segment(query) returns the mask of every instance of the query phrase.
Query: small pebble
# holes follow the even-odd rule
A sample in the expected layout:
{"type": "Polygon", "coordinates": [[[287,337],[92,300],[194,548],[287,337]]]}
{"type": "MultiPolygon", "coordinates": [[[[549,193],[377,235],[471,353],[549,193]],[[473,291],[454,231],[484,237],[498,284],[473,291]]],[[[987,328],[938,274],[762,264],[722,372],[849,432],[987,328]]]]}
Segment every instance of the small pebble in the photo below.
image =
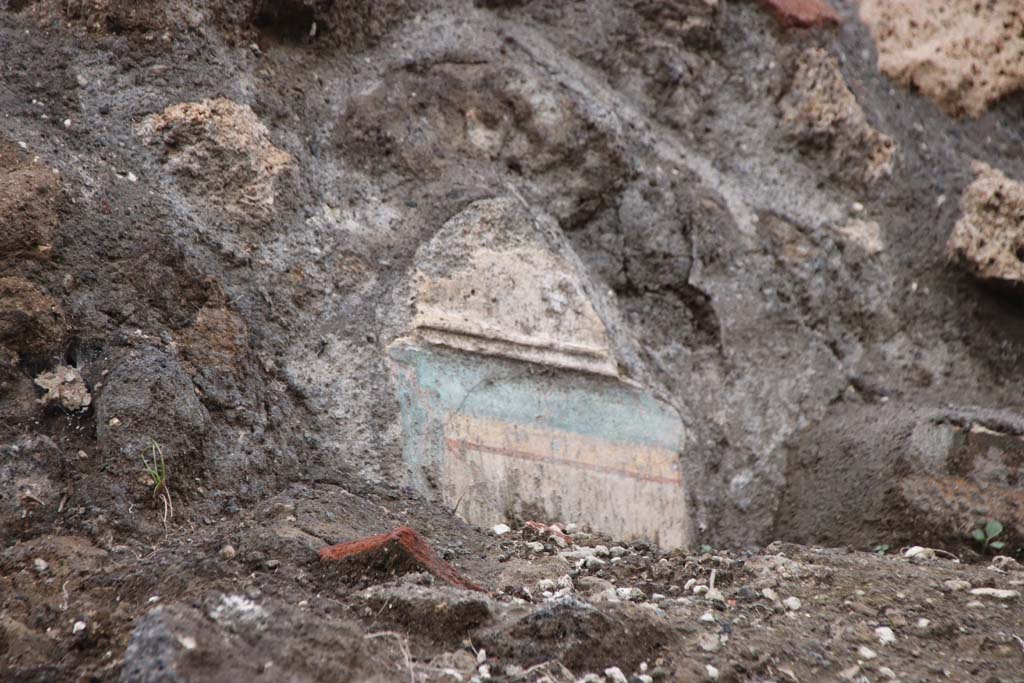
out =
{"type": "Polygon", "coordinates": [[[628,683],[627,678],[619,667],[609,667],[604,670],[604,673],[607,679],[612,683],[628,683]]]}
{"type": "Polygon", "coordinates": [[[683,587],[685,591],[690,591],[697,583],[697,578],[691,578],[686,581],[683,587]]]}
{"type": "Polygon", "coordinates": [[[878,638],[880,643],[884,645],[892,644],[896,642],[896,636],[893,630],[889,627],[879,627],[875,629],[875,633],[878,638]]]}
{"type": "Polygon", "coordinates": [[[714,666],[710,664],[706,666],[707,675],[709,680],[714,681],[718,680],[719,676],[719,670],[714,666]]]}
{"type": "Polygon", "coordinates": [[[235,549],[232,545],[228,544],[220,548],[219,554],[222,560],[230,560],[235,558],[237,554],[235,549]]]}
{"type": "Polygon", "coordinates": [[[46,572],[49,566],[45,560],[41,558],[35,558],[33,562],[34,568],[36,572],[41,574],[46,572]]]}
{"type": "Polygon", "coordinates": [[[871,649],[865,646],[858,647],[858,654],[861,658],[865,660],[869,660],[873,659],[877,657],[877,653],[871,649]]]}
{"type": "Polygon", "coordinates": [[[719,650],[721,646],[721,640],[718,634],[710,633],[706,633],[701,634],[698,640],[698,645],[700,649],[706,652],[715,652],[719,650]]]}
{"type": "Polygon", "coordinates": [[[769,588],[765,588],[760,592],[764,598],[774,602],[778,600],[778,595],[773,589],[769,588]]]}
{"type": "Polygon", "coordinates": [[[796,611],[802,608],[802,603],[799,598],[794,596],[790,596],[783,600],[783,603],[786,608],[791,611],[796,611]]]}
{"type": "Polygon", "coordinates": [[[1018,597],[1020,595],[1019,591],[1007,589],[1002,589],[983,587],[970,590],[970,595],[981,596],[986,596],[1001,600],[1007,600],[1018,597]]]}
{"type": "Polygon", "coordinates": [[[497,536],[501,536],[510,532],[511,528],[506,524],[501,523],[496,525],[492,528],[492,532],[497,536]]]}
{"type": "Polygon", "coordinates": [[[699,621],[707,623],[711,623],[715,622],[715,618],[712,612],[707,611],[699,617],[699,621]]]}
{"type": "Polygon", "coordinates": [[[997,570],[1008,571],[1018,571],[1024,569],[1020,562],[1008,556],[997,556],[992,559],[991,566],[997,570]]]}
{"type": "Polygon", "coordinates": [[[927,629],[930,624],[930,620],[926,618],[919,618],[916,623],[917,628],[922,629],[927,629]]]}
{"type": "Polygon", "coordinates": [[[76,621],[73,626],[72,631],[73,634],[77,634],[80,633],[86,629],[86,623],[83,621],[76,621]]]}
{"type": "Polygon", "coordinates": [[[950,579],[943,583],[944,587],[951,592],[955,592],[968,590],[971,588],[971,584],[967,581],[960,579],[950,579]]]}

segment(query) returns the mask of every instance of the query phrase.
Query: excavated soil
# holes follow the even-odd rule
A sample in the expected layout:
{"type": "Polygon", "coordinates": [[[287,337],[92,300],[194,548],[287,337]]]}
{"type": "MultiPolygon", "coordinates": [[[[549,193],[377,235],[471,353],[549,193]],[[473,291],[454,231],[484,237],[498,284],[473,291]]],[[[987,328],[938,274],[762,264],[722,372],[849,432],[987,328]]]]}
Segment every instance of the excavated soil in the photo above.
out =
{"type": "MultiPolygon", "coordinates": [[[[1007,80],[962,102],[923,88],[962,121],[901,84],[919,83],[928,65],[886,66],[898,83],[879,73],[875,44],[853,3],[732,0],[601,1],[309,0],[0,0],[0,636],[0,680],[160,683],[231,681],[574,681],[591,674],[609,681],[1024,681],[1024,527],[1023,306],[1009,273],[1020,253],[993,253],[990,264],[950,262],[947,241],[964,212],[1011,223],[1020,216],[967,189],[980,168],[1007,184],[1024,180],[1024,101],[1007,80]],[[688,433],[680,459],[695,542],[672,552],[591,532],[586,519],[563,519],[572,542],[518,523],[505,535],[474,527],[412,481],[403,453],[403,419],[387,348],[411,330],[414,269],[458,257],[430,244],[445,223],[482,199],[512,198],[574,254],[606,327],[619,377],[649,391],[678,414],[688,433]],[[319,548],[393,530],[411,526],[481,592],[450,587],[415,562],[320,563],[319,548]],[[989,520],[1002,523],[994,546],[971,536],[989,520]]],[[[547,380],[573,386],[575,371],[545,368],[547,380]]],[[[912,37],[879,44],[904,58],[912,37]]]]}

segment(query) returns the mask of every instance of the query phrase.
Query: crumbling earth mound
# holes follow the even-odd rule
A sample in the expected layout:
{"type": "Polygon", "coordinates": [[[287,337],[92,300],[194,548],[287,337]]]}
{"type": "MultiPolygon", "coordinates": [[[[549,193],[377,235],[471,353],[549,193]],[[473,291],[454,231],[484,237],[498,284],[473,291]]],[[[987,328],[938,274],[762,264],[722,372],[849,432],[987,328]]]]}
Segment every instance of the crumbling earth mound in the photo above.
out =
{"type": "Polygon", "coordinates": [[[836,3],[824,0],[518,1],[164,0],[0,1],[0,604],[0,680],[132,681],[545,680],[1012,680],[1021,669],[1021,572],[1024,321],[1019,295],[1021,135],[1013,3],[836,3]],[[344,566],[319,561],[322,548],[343,544],[344,566]],[[913,26],[897,11],[937,9],[913,26]],[[984,40],[962,40],[960,21],[984,40]]]}

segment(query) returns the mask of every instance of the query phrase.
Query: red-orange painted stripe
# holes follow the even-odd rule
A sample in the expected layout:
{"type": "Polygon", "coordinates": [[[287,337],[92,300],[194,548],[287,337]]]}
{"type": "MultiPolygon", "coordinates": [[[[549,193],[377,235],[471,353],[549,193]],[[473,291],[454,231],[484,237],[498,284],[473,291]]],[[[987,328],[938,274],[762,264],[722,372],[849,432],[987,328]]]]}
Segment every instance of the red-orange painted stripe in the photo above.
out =
{"type": "Polygon", "coordinates": [[[644,481],[657,483],[682,485],[682,478],[676,478],[646,475],[633,471],[615,467],[581,462],[564,458],[475,443],[460,439],[446,438],[446,446],[450,449],[456,449],[457,454],[467,449],[529,461],[537,461],[583,469],[644,481]]]}

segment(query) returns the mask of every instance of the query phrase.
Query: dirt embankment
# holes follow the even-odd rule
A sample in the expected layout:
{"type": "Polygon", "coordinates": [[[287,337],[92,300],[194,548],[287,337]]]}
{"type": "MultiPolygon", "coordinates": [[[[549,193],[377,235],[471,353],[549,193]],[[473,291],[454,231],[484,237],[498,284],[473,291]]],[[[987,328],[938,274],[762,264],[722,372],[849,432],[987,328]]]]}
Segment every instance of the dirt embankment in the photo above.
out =
{"type": "Polygon", "coordinates": [[[0,1],[0,598],[0,678],[7,681],[512,680],[531,681],[1014,680],[1024,665],[1024,576],[1013,560],[1023,545],[1021,377],[1024,325],[1019,298],[1022,144],[1012,3],[827,3],[822,0],[520,1],[162,0],[0,1]],[[360,563],[320,564],[318,550],[408,525],[478,592],[448,586],[426,556],[389,547],[360,563]]]}

